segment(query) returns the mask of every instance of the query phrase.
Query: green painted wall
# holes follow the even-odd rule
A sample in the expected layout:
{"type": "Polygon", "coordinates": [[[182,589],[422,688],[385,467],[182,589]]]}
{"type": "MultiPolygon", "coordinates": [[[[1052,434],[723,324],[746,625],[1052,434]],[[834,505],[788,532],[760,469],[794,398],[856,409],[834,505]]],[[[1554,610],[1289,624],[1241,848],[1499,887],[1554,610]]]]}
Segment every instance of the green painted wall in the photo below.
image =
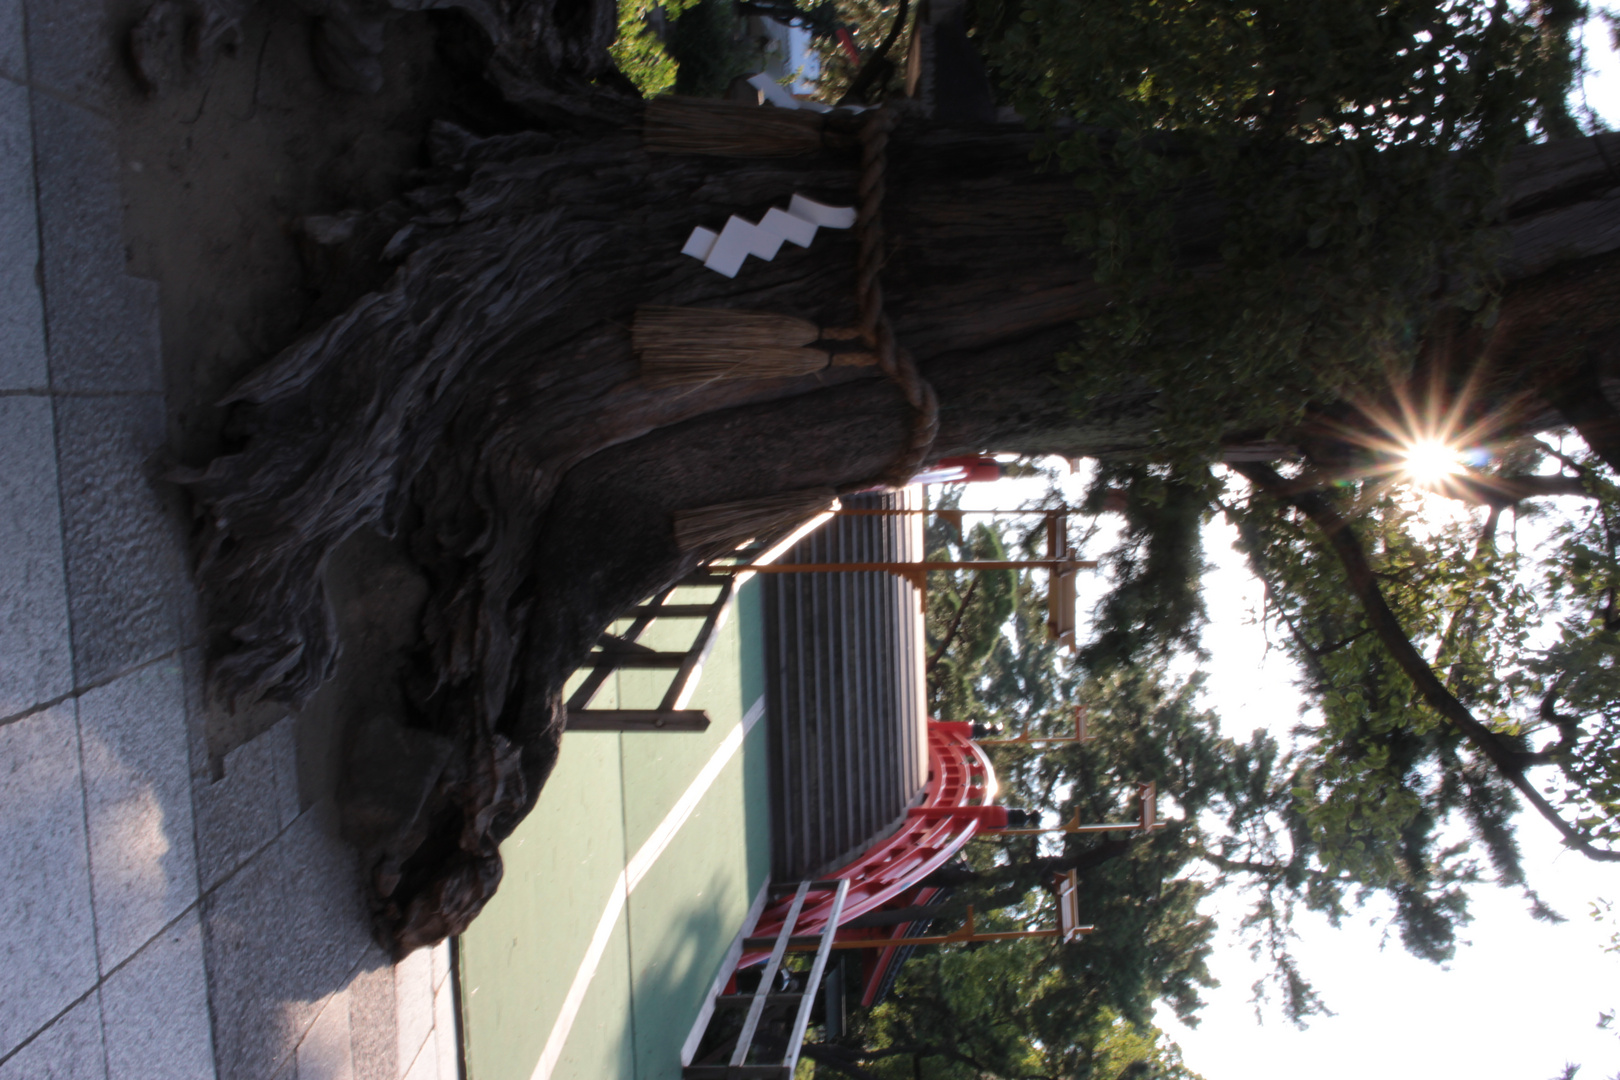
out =
{"type": "MultiPolygon", "coordinates": [[[[689,707],[707,709],[712,727],[701,735],[576,733],[566,737],[556,769],[533,812],[502,847],[507,873],[498,894],[459,942],[465,1051],[470,1080],[530,1080],[620,874],[764,692],[759,587],[744,584],[705,666],[689,707]]],[[[552,1076],[556,1080],[674,1080],[679,1074],[678,1054],[724,954],[769,869],[769,820],[764,723],[756,724],[635,890],[613,928],[552,1076]]],[[[653,707],[662,695],[668,673],[634,673],[613,679],[592,707],[653,707]]],[[[695,620],[658,622],[640,640],[656,648],[683,648],[698,628],[695,620]]],[[[673,602],[705,599],[700,592],[673,602]]]]}

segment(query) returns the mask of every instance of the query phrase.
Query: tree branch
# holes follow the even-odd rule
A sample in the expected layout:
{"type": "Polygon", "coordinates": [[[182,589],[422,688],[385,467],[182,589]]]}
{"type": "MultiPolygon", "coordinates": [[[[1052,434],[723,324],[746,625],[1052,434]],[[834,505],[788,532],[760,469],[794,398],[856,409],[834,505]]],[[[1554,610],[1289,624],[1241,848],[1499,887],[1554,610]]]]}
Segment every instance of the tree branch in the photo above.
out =
{"type": "Polygon", "coordinates": [[[976,573],[970,582],[968,589],[953,617],[945,637],[936,651],[927,661],[925,670],[930,672],[936,667],[955,638],[966,610],[973,598],[981,577],[976,573]]]}
{"type": "Polygon", "coordinates": [[[883,1080],[877,1075],[862,1068],[849,1057],[844,1049],[833,1044],[811,1043],[806,1041],[801,1048],[802,1054],[816,1062],[818,1068],[824,1065],[856,1080],[883,1080]]]}
{"type": "Polygon", "coordinates": [[[1480,721],[1447,689],[1412,643],[1382,595],[1375,574],[1359,542],[1346,521],[1322,494],[1311,492],[1286,494],[1288,483],[1267,464],[1234,462],[1229,465],[1262,491],[1294,506],[1318,527],[1337,555],[1351,588],[1360,601],[1369,624],[1397,664],[1413,682],[1427,703],[1464,735],[1470,743],[1490,760],[1526,799],[1564,838],[1567,845],[1598,861],[1620,861],[1620,852],[1596,847],[1585,834],[1565,820],[1525,775],[1516,752],[1480,721]]]}
{"type": "Polygon", "coordinates": [[[1311,644],[1301,628],[1281,600],[1279,591],[1273,586],[1260,543],[1247,519],[1233,507],[1218,499],[1213,503],[1221,509],[1229,521],[1237,526],[1246,546],[1245,556],[1252,572],[1261,583],[1268,602],[1286,627],[1302,652],[1303,657],[1320,686],[1329,687],[1332,681],[1321,659],[1329,649],[1320,650],[1311,644]]]}
{"type": "Polygon", "coordinates": [[[1263,878],[1278,878],[1287,874],[1290,867],[1275,863],[1263,863],[1246,860],[1229,858],[1200,846],[1199,855],[1223,871],[1240,871],[1254,874],[1263,878]]]}
{"type": "Polygon", "coordinates": [[[1492,476],[1469,472],[1449,479],[1441,493],[1496,509],[1508,507],[1526,499],[1560,496],[1594,497],[1580,478],[1574,476],[1529,474],[1505,476],[1492,476]]]}
{"type": "Polygon", "coordinates": [[[1569,673],[1567,672],[1560,675],[1543,695],[1538,711],[1541,720],[1559,732],[1559,740],[1537,751],[1521,753],[1520,760],[1526,766],[1556,764],[1561,756],[1573,752],[1580,735],[1579,723],[1576,717],[1561,713],[1555,707],[1569,673]]]}
{"type": "Polygon", "coordinates": [[[909,13],[909,0],[901,0],[893,22],[885,37],[861,68],[848,90],[839,101],[840,105],[864,102],[867,91],[893,68],[886,58],[888,52],[897,39],[905,24],[909,13]]]}
{"type": "Polygon", "coordinates": [[[983,884],[1000,884],[1012,881],[1032,871],[1038,876],[1047,873],[1065,872],[1071,869],[1086,870],[1129,852],[1132,841],[1128,838],[1106,840],[1096,846],[1073,855],[1040,858],[1018,863],[1012,863],[985,871],[945,866],[927,876],[920,884],[937,887],[983,884]]]}
{"type": "Polygon", "coordinates": [[[1567,419],[1571,422],[1588,446],[1613,469],[1620,473],[1620,414],[1603,393],[1600,375],[1596,361],[1589,357],[1569,378],[1546,388],[1543,392],[1548,401],[1567,419]]]}

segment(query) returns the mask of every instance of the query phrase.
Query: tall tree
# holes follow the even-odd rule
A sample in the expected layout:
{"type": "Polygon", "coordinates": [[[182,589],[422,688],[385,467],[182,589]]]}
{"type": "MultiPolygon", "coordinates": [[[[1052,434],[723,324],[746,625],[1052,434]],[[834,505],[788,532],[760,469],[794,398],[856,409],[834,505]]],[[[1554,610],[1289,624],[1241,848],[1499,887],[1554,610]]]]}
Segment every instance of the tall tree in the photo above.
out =
{"type": "MultiPolygon", "coordinates": [[[[375,900],[383,928],[403,949],[465,926],[500,880],[499,842],[536,800],[562,737],[561,689],[610,619],[712,553],[675,543],[675,513],[808,488],[858,489],[887,474],[918,434],[914,402],[858,366],[796,378],[720,381],[680,394],[639,381],[627,326],[642,303],[764,309],[839,328],[855,322],[854,241],[833,235],[725,280],[678,253],[692,227],[765,211],[797,191],[834,203],[855,202],[861,118],[738,113],[721,121],[728,133],[793,129],[802,157],[734,157],[658,152],[642,139],[643,108],[607,60],[613,4],[544,5],[445,0],[488,36],[487,71],[508,106],[498,131],[436,126],[422,187],[371,214],[351,242],[376,256],[376,277],[343,282],[345,310],[235,389],[237,445],[190,478],[203,525],[200,569],[219,646],[213,683],[227,699],[303,702],[332,670],[338,648],[321,578],[331,551],[361,527],[400,537],[399,556],[430,579],[417,653],[402,677],[396,741],[370,831],[375,900]]],[[[1459,3],[1174,6],[1025,4],[981,33],[1020,107],[1048,131],[940,128],[913,116],[888,141],[881,282],[892,327],[938,398],[932,454],[997,450],[1188,461],[1200,455],[1278,456],[1309,441],[1325,416],[1416,354],[1441,373],[1470,371],[1503,430],[1527,431],[1569,417],[1586,431],[1608,432],[1613,409],[1574,380],[1603,380],[1618,306],[1612,137],[1528,143],[1551,115],[1558,65],[1535,14],[1459,3]]],[[[340,19],[386,8],[331,0],[324,49],[341,51],[340,19]]]]}
{"type": "MultiPolygon", "coordinates": [[[[1077,818],[1086,823],[1128,823],[1139,818],[1138,783],[1154,783],[1168,825],[1154,833],[1053,834],[973,844],[964,863],[940,870],[929,881],[955,890],[940,916],[961,919],[967,904],[1025,926],[1052,917],[1052,876],[1077,870],[1084,920],[1100,927],[1062,965],[1093,1020],[1103,1008],[1145,1025],[1151,1005],[1161,998],[1189,1019],[1201,1004],[1199,987],[1210,983],[1203,965],[1215,924],[1196,909],[1212,885],[1231,885],[1253,894],[1246,924],[1252,942],[1273,964],[1263,992],[1276,993],[1286,1014],[1301,1022],[1321,1006],[1291,954],[1289,924],[1296,905],[1343,905],[1352,890],[1385,888],[1385,882],[1347,880],[1308,842],[1298,792],[1303,765],[1262,731],[1241,740],[1222,735],[1217,717],[1196,705],[1201,681],[1175,682],[1159,661],[1112,665],[1098,676],[1048,638],[1045,585],[1026,572],[1019,581],[1012,617],[974,624],[978,641],[958,637],[946,647],[959,658],[951,680],[933,687],[936,712],[1003,726],[1007,732],[1062,739],[1076,731],[1076,707],[1086,710],[1087,741],[994,748],[1001,802],[1042,810],[1048,825],[1077,818]]],[[[1020,535],[1015,526],[1003,540],[1015,550],[1040,544],[1039,529],[1020,535]]],[[[959,573],[937,593],[966,592],[968,573],[959,573]]]]}
{"type": "MultiPolygon", "coordinates": [[[[1011,945],[943,946],[924,951],[907,965],[886,1002],[856,1019],[837,1044],[810,1047],[819,1064],[856,1077],[1189,1077],[1176,1049],[1151,1023],[1157,1003],[1195,1024],[1203,990],[1215,984],[1205,965],[1216,924],[1200,908],[1213,882],[1236,878],[1257,882],[1263,894],[1286,904],[1283,892],[1217,854],[1242,848],[1252,861],[1277,857],[1273,845],[1254,841],[1255,827],[1285,816],[1292,803],[1290,765],[1264,733],[1240,743],[1221,736],[1215,716],[1195,706],[1198,683],[1174,684],[1157,665],[1118,668],[1096,679],[1047,638],[1044,584],[1028,573],[968,571],[934,575],[929,613],[943,656],[931,697],[936,713],[1003,725],[1012,733],[1061,738],[1074,732],[1076,705],[1087,709],[1090,737],[1082,744],[994,747],[1000,802],[1043,810],[1048,824],[1077,815],[1086,822],[1128,823],[1140,814],[1137,782],[1154,781],[1170,824],[1149,835],[1128,832],[992,839],[970,844],[964,859],[928,879],[951,890],[947,900],[930,905],[936,933],[959,925],[971,905],[981,929],[1016,930],[1055,925],[1054,874],[1076,871],[1081,918],[1097,929],[1078,944],[1036,939],[1011,945]],[[971,584],[977,574],[1012,579],[1012,610],[969,621],[952,598],[983,595],[971,584]]],[[[1041,531],[983,522],[961,538],[942,520],[930,532],[938,545],[990,554],[1039,546],[1041,531]]],[[[1286,952],[1286,915],[1278,912],[1260,935],[1261,946],[1273,946],[1286,1007],[1300,1020],[1319,1006],[1286,952]]]]}
{"type": "Polygon", "coordinates": [[[911,961],[899,977],[891,997],[867,1015],[856,1018],[849,1036],[832,1044],[810,1044],[805,1051],[821,1069],[863,1080],[1042,1080],[1059,1077],[1081,1080],[1201,1080],[1181,1062],[1179,1049],[1149,1022],[1132,1022],[1106,1006],[1078,1002],[1060,949],[1029,941],[971,949],[937,950],[911,961]]]}

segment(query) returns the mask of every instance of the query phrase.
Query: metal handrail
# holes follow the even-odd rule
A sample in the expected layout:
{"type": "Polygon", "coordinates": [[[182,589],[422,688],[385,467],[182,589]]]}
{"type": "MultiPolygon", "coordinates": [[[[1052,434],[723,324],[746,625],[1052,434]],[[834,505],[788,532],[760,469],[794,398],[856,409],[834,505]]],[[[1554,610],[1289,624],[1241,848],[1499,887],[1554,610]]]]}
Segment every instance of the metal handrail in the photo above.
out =
{"type": "Polygon", "coordinates": [[[796,1069],[817,992],[833,948],[838,923],[849,889],[848,879],[800,881],[795,889],[791,906],[783,920],[757,987],[751,995],[725,995],[727,1005],[739,1005],[747,999],[748,1010],[728,1064],[686,1065],[681,1072],[684,1080],[710,1080],[759,1077],[774,1080],[790,1080],[796,1069]],[[772,988],[788,951],[797,951],[793,932],[809,892],[834,891],[829,920],[820,932],[816,953],[802,993],[787,994],[773,992],[772,988]],[[796,1000],[797,1005],[784,1055],[780,1061],[748,1063],[767,1003],[774,1001],[796,1000]]]}

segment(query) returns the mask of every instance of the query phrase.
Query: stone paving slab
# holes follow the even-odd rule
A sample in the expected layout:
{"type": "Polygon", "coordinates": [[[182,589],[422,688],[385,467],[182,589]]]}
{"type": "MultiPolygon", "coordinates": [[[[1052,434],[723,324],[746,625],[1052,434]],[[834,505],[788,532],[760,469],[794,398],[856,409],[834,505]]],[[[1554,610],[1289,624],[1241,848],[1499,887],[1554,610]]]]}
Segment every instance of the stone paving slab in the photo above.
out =
{"type": "Polygon", "coordinates": [[[154,460],[165,442],[163,403],[159,394],[57,398],[56,406],[63,526],[71,611],[76,682],[88,685],[177,649],[183,643],[178,639],[177,596],[185,571],[178,526],[153,483],[154,460]]]}
{"type": "Polygon", "coordinates": [[[208,726],[219,719],[203,695],[201,634],[185,551],[189,516],[160,478],[169,450],[157,283],[129,275],[119,120],[143,106],[119,58],[119,35],[140,3],[119,0],[0,0],[0,821],[0,1076],[0,1080],[402,1080],[456,1080],[457,1022],[447,947],[394,965],[370,940],[354,852],[337,840],[327,792],[300,792],[296,720],[259,716],[220,760],[210,756],[208,726]]]}
{"type": "Polygon", "coordinates": [[[112,104],[112,95],[118,87],[132,85],[120,69],[114,28],[105,3],[94,0],[22,0],[26,15],[26,43],[29,72],[34,84],[91,106],[105,108],[112,104]]]}
{"type": "Polygon", "coordinates": [[[353,851],[335,838],[335,814],[325,802],[304,814],[263,852],[207,897],[203,907],[209,930],[207,953],[220,1072],[233,1080],[269,1079],[316,1019],[328,994],[341,990],[371,944],[353,851]]]}
{"type": "Polygon", "coordinates": [[[102,1038],[102,1022],[99,993],[93,992],[11,1057],[0,1063],[0,1080],[106,1080],[105,1053],[102,1038]]]}
{"type": "MultiPolygon", "coordinates": [[[[458,1060],[457,1033],[458,1028],[453,985],[448,978],[448,963],[444,969],[446,978],[435,987],[433,994],[434,1029],[432,1043],[436,1064],[436,1074],[439,1080],[450,1080],[457,1076],[458,1060]]],[[[447,962],[449,949],[447,943],[442,943],[433,950],[436,957],[443,957],[447,962]]]]}
{"type": "Polygon", "coordinates": [[[232,751],[224,758],[224,777],[217,782],[198,785],[195,795],[199,871],[203,890],[210,890],[273,840],[298,816],[295,724],[290,716],[256,739],[232,751]]]}
{"type": "Polygon", "coordinates": [[[163,390],[157,285],[127,276],[116,138],[112,120],[49,94],[32,93],[35,147],[35,174],[42,246],[52,389],[80,393],[159,392],[163,390]]]}
{"type": "MultiPolygon", "coordinates": [[[[46,387],[48,379],[44,335],[43,307],[37,276],[39,258],[37,218],[34,209],[34,186],[32,122],[28,89],[0,75],[0,391],[46,387]]],[[[0,25],[0,74],[7,70],[8,31],[0,25]]],[[[4,0],[0,0],[0,23],[5,20],[4,0]]]]}
{"type": "Polygon", "coordinates": [[[69,701],[0,727],[0,843],[0,925],[7,929],[0,937],[0,1058],[94,987],[98,978],[74,702],[69,701]]]}
{"type": "Polygon", "coordinates": [[[23,0],[0,0],[0,78],[8,78],[18,83],[26,80],[26,54],[24,46],[24,15],[23,0]]]}
{"type": "Polygon", "coordinates": [[[48,398],[33,396],[0,396],[0,718],[22,714],[37,703],[58,699],[72,689],[72,678],[66,583],[63,565],[52,404],[48,398]]]}
{"type": "Polygon", "coordinates": [[[102,972],[111,972],[195,903],[198,893],[183,692],[178,659],[160,660],[79,697],[79,716],[92,882],[102,972]]]}
{"type": "Polygon", "coordinates": [[[410,1069],[431,1036],[434,1024],[431,955],[428,950],[418,950],[402,960],[396,967],[394,980],[397,1024],[396,1060],[401,1071],[410,1069]]]}
{"type": "Polygon", "coordinates": [[[355,1073],[352,1048],[350,997],[345,989],[332,995],[297,1048],[296,1059],[299,1080],[354,1080],[355,1073]]]}
{"type": "Polygon", "coordinates": [[[195,908],[190,910],[173,924],[155,936],[128,963],[108,977],[101,992],[109,1080],[213,1080],[215,1075],[208,1014],[207,985],[203,970],[202,927],[195,908]]]}
{"type": "Polygon", "coordinates": [[[397,1080],[400,1075],[396,1015],[395,968],[375,946],[349,984],[351,1038],[356,1080],[397,1080]]]}

